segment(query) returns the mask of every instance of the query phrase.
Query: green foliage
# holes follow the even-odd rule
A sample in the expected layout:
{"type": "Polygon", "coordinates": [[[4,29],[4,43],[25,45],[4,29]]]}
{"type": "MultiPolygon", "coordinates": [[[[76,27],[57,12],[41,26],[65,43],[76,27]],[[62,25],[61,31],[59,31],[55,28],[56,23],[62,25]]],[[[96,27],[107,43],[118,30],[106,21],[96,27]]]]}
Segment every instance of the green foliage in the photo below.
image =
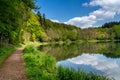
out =
{"type": "Polygon", "coordinates": [[[102,28],[110,28],[114,26],[115,25],[119,25],[120,23],[120,22],[117,22],[113,21],[115,22],[104,23],[106,24],[102,25],[102,28]]]}
{"type": "Polygon", "coordinates": [[[14,27],[16,26],[17,29],[17,26],[15,25],[19,24],[17,22],[17,18],[19,17],[19,13],[17,11],[17,7],[14,7],[15,5],[18,1],[12,2],[9,0],[0,0],[0,24],[1,22],[0,29],[0,37],[4,40],[9,39],[7,40],[11,40],[12,36],[11,37],[11,32],[12,30],[17,31],[13,29],[15,29],[14,27]],[[17,14],[14,14],[15,13],[17,14]]]}
{"type": "Polygon", "coordinates": [[[64,41],[69,39],[69,40],[73,41],[78,39],[78,34],[80,31],[80,29],[74,26],[68,25],[57,23],[55,23],[45,18],[45,14],[42,15],[40,12],[37,15],[32,12],[31,9],[34,9],[36,7],[35,4],[35,0],[22,0],[18,1],[14,0],[13,2],[9,0],[1,0],[0,3],[0,36],[0,41],[3,42],[11,43],[24,42],[28,42],[28,40],[35,41],[42,41],[40,42],[47,41],[58,41],[62,40],[64,41]],[[27,35],[26,37],[24,36],[28,34],[29,34],[27,38],[27,35]]]}
{"type": "Polygon", "coordinates": [[[35,3],[33,3],[37,0],[22,0],[27,6],[33,9],[36,8],[35,3]]]}
{"type": "Polygon", "coordinates": [[[20,47],[20,45],[11,46],[7,45],[7,47],[3,45],[0,44],[0,65],[13,51],[18,47],[20,47]]]}
{"type": "Polygon", "coordinates": [[[101,39],[105,40],[109,39],[109,29],[105,28],[99,28],[97,29],[98,35],[98,40],[103,40],[101,39]]]}
{"type": "Polygon", "coordinates": [[[37,16],[32,12],[30,12],[30,16],[27,22],[27,24],[26,31],[30,33],[31,34],[30,39],[32,41],[37,41],[35,40],[42,41],[44,40],[43,36],[47,36],[46,35],[43,28],[40,23],[39,20],[38,16],[37,16]]]}
{"type": "MultiPolygon", "coordinates": [[[[26,25],[25,26],[25,21],[28,19],[29,15],[29,11],[31,11],[30,6],[25,5],[29,3],[30,2],[24,3],[23,1],[19,0],[12,0],[14,1],[8,0],[0,0],[0,41],[4,42],[6,41],[8,43],[14,43],[21,42],[22,40],[22,35],[24,28],[26,25]]],[[[31,1],[32,3],[32,0],[31,1]]]]}
{"type": "Polygon", "coordinates": [[[80,36],[78,35],[80,32],[80,28],[74,27],[76,26],[62,24],[58,23],[51,22],[50,20],[46,20],[46,27],[44,28],[46,33],[48,36],[49,37],[49,41],[61,41],[59,40],[65,41],[69,39],[69,40],[74,41],[79,39],[81,38],[77,36],[80,36]]]}
{"type": "Polygon", "coordinates": [[[116,39],[120,39],[120,25],[115,25],[113,28],[115,33],[115,37],[116,39]]]}
{"type": "Polygon", "coordinates": [[[57,74],[58,80],[111,80],[107,78],[103,76],[102,76],[92,73],[86,73],[85,71],[79,70],[77,71],[73,69],[65,68],[61,66],[60,65],[57,69],[57,74]]]}
{"type": "Polygon", "coordinates": [[[23,53],[25,54],[23,54],[25,63],[26,63],[26,68],[28,76],[29,79],[32,80],[54,80],[55,67],[56,63],[54,58],[50,56],[45,55],[37,50],[34,46],[35,45],[29,45],[24,49],[23,53]]]}

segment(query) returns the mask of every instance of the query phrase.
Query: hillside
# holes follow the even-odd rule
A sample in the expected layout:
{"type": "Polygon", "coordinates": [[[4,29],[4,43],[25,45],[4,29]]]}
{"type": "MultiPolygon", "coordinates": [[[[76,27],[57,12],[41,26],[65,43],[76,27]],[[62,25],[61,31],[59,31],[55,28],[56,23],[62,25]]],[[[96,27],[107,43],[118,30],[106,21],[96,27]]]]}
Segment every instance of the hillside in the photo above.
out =
{"type": "Polygon", "coordinates": [[[62,40],[64,41],[69,39],[72,40],[76,40],[80,38],[78,36],[81,29],[74,26],[68,25],[57,23],[55,23],[49,20],[44,18],[44,17],[37,15],[31,10],[35,8],[34,1],[32,0],[28,1],[22,0],[18,1],[14,0],[14,2],[12,2],[9,0],[1,0],[0,3],[0,21],[0,42],[3,43],[11,43],[26,42],[30,40],[31,41],[42,41],[40,42],[47,41],[57,41],[62,40]]]}
{"type": "Polygon", "coordinates": [[[45,18],[45,14],[44,13],[42,17],[40,12],[39,11],[36,15],[33,11],[33,9],[36,9],[35,2],[34,0],[17,0],[19,1],[14,0],[12,3],[10,0],[0,0],[0,41],[1,45],[3,43],[11,44],[20,43],[25,43],[29,41],[38,41],[42,42],[57,41],[64,41],[71,40],[69,41],[84,40],[115,40],[115,39],[119,40],[120,38],[120,23],[118,22],[107,23],[102,26],[103,27],[93,28],[81,29],[75,26],[63,24],[61,23],[57,23],[53,22],[48,19],[45,18]]]}
{"type": "Polygon", "coordinates": [[[57,23],[53,22],[48,19],[45,19],[41,16],[36,15],[35,13],[31,12],[30,18],[28,19],[26,29],[27,33],[31,34],[30,35],[30,40],[35,41],[36,41],[36,40],[41,42],[48,41],[60,41],[58,40],[64,41],[69,39],[70,40],[77,40],[79,39],[78,35],[79,35],[81,29],[74,26],[62,24],[61,23],[57,23]]]}

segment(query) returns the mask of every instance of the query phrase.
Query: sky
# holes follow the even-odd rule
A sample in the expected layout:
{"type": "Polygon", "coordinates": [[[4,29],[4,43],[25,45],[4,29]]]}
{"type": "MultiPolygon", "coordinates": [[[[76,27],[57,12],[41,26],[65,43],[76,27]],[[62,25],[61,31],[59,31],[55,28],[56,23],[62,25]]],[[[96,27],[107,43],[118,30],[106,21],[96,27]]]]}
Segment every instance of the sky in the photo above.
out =
{"type": "Polygon", "coordinates": [[[40,10],[41,13],[45,13],[46,17],[47,18],[54,22],[69,24],[74,25],[81,28],[96,27],[100,26],[107,22],[116,21],[120,21],[120,0],[37,0],[37,1],[36,5],[42,8],[40,10]]]}

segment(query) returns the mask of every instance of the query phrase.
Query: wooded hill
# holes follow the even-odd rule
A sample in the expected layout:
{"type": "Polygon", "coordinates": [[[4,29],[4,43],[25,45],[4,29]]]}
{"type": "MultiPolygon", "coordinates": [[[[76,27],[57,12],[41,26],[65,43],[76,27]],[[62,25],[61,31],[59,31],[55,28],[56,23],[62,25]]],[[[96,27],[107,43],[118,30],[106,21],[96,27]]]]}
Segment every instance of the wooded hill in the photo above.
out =
{"type": "Polygon", "coordinates": [[[47,41],[64,41],[71,40],[69,41],[84,40],[115,40],[115,39],[119,40],[120,38],[120,22],[112,22],[104,24],[102,27],[94,28],[81,29],[77,27],[72,25],[68,25],[60,23],[56,23],[51,21],[50,20],[45,18],[45,14],[42,15],[38,10],[37,14],[36,14],[31,10],[36,9],[35,2],[35,0],[0,0],[0,43],[6,43],[10,44],[21,43],[31,41],[38,41],[42,42],[47,41]]]}

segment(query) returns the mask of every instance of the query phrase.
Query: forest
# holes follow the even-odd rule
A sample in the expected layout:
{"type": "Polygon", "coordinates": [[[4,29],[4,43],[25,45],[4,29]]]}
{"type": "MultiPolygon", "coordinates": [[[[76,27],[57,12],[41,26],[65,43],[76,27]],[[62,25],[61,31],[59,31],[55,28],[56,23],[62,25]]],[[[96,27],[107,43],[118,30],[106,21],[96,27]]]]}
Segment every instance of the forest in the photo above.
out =
{"type": "Polygon", "coordinates": [[[29,41],[49,42],[56,41],[70,41],[85,40],[83,41],[92,40],[108,40],[115,41],[120,39],[120,22],[112,22],[106,23],[99,27],[89,28],[82,29],[72,25],[69,25],[61,23],[56,23],[51,21],[45,17],[45,14],[41,14],[40,11],[36,5],[35,7],[35,4],[36,0],[14,0],[13,2],[10,0],[0,0],[0,43],[3,44],[3,43],[8,44],[25,43],[26,43],[29,41]],[[33,10],[37,10],[35,14],[33,10]]]}

